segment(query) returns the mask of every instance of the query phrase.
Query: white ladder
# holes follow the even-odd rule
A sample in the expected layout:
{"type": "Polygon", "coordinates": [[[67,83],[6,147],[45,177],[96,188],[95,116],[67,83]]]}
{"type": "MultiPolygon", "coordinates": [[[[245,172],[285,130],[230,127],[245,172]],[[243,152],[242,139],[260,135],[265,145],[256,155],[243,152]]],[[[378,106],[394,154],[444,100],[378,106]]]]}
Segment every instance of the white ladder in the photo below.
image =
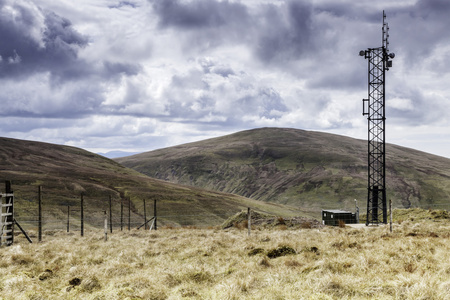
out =
{"type": "Polygon", "coordinates": [[[12,245],[14,236],[14,193],[9,193],[3,194],[3,192],[0,196],[0,246],[4,245],[8,246],[12,245]]]}

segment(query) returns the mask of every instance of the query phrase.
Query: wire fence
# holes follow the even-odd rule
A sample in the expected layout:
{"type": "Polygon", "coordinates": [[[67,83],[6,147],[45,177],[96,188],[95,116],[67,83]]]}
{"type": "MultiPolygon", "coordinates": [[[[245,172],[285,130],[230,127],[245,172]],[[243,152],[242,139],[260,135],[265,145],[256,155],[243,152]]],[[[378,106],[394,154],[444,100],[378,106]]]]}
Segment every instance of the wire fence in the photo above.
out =
{"type": "MultiPolygon", "coordinates": [[[[25,231],[39,232],[54,231],[81,232],[93,230],[103,230],[106,217],[108,233],[119,230],[144,229],[163,227],[195,227],[202,228],[219,226],[236,214],[242,211],[244,206],[224,209],[219,208],[207,210],[200,207],[187,209],[186,203],[178,207],[173,201],[136,199],[132,201],[128,198],[122,199],[105,199],[101,209],[91,207],[98,204],[90,203],[89,198],[84,199],[82,194],[79,199],[72,200],[70,205],[48,206],[37,204],[43,200],[39,197],[34,201],[16,198],[15,213],[15,219],[25,231]]],[[[358,210],[362,215],[366,212],[365,201],[346,200],[327,207],[322,207],[323,210],[342,210],[354,212],[358,210]]],[[[430,203],[407,207],[450,211],[450,202],[444,203],[430,203]]],[[[316,207],[311,210],[316,212],[312,215],[318,220],[322,221],[323,217],[320,212],[320,208],[316,207]]],[[[393,209],[406,209],[400,205],[393,205],[393,209]]],[[[276,215],[276,213],[265,211],[270,215],[276,215]]]]}
{"type": "MultiPolygon", "coordinates": [[[[207,227],[218,226],[222,222],[210,221],[219,219],[224,221],[234,215],[234,213],[220,215],[216,214],[180,215],[167,215],[163,214],[157,216],[158,226],[171,227],[186,227],[184,226],[207,227]]],[[[75,231],[80,230],[82,221],[79,216],[72,215],[65,219],[60,218],[48,217],[45,216],[46,212],[43,212],[44,216],[41,222],[42,228],[50,230],[60,230],[75,231]]],[[[142,216],[133,216],[130,221],[127,217],[122,220],[118,217],[114,217],[111,219],[107,216],[108,224],[108,228],[112,227],[114,230],[123,229],[136,229],[143,228],[143,224],[154,218],[154,216],[149,216],[146,221],[142,216]]],[[[37,217],[33,216],[33,217],[16,218],[16,221],[23,227],[27,229],[33,229],[38,227],[40,222],[37,217]]],[[[88,220],[84,219],[84,228],[103,228],[105,218],[90,218],[88,220]]]]}
{"type": "Polygon", "coordinates": [[[173,201],[156,200],[150,201],[140,199],[132,201],[128,198],[119,200],[114,198],[110,203],[107,199],[101,208],[92,208],[99,205],[90,202],[88,197],[84,196],[83,201],[81,198],[71,202],[72,205],[38,205],[39,197],[33,202],[16,198],[15,213],[15,219],[25,231],[37,232],[54,231],[80,232],[94,230],[103,230],[106,217],[108,233],[119,230],[144,229],[163,227],[197,227],[202,228],[219,226],[228,219],[245,208],[237,206],[233,209],[211,209],[212,212],[194,208],[187,210],[185,204],[177,208],[173,201]],[[21,206],[25,201],[27,205],[21,206]]]}
{"type": "MultiPolygon", "coordinates": [[[[43,231],[50,230],[80,231],[82,226],[87,230],[103,228],[106,216],[109,231],[121,230],[142,229],[149,228],[151,224],[148,220],[155,217],[154,211],[148,208],[146,217],[143,213],[143,207],[135,207],[134,211],[128,211],[128,207],[124,210],[122,215],[120,211],[114,210],[110,213],[110,210],[96,210],[84,208],[84,216],[81,220],[81,209],[78,207],[61,207],[59,211],[51,210],[42,210],[42,218],[40,222],[38,214],[22,216],[19,208],[16,214],[16,219],[25,230],[37,230],[40,223],[43,231]],[[147,226],[143,225],[147,220],[147,226]]],[[[208,227],[219,226],[234,215],[244,209],[237,208],[233,211],[225,213],[209,213],[201,212],[184,214],[184,212],[168,211],[163,208],[165,202],[161,201],[158,205],[156,216],[156,224],[160,227],[208,227]]],[[[441,204],[429,205],[419,208],[428,209],[450,210],[450,203],[448,204],[441,204]]],[[[357,210],[353,207],[335,207],[330,209],[336,209],[354,212],[357,210]]],[[[367,213],[365,207],[359,207],[359,213],[363,214],[367,213]]],[[[393,209],[406,209],[403,207],[397,206],[393,206],[393,209]]],[[[316,218],[320,220],[323,218],[318,212],[316,218]]],[[[275,213],[267,212],[267,214],[276,215],[275,213]]]]}
{"type": "MultiPolygon", "coordinates": [[[[56,230],[79,231],[83,225],[85,229],[104,228],[105,211],[91,210],[84,210],[84,219],[81,219],[80,212],[71,212],[65,216],[55,217],[54,210],[48,211],[43,210],[41,222],[38,216],[17,216],[16,219],[23,228],[35,230],[41,224],[43,230],[56,230]]],[[[174,227],[184,227],[188,226],[205,227],[217,226],[240,211],[238,210],[225,214],[175,214],[172,212],[166,212],[162,211],[157,214],[156,218],[157,226],[174,227]]],[[[108,229],[121,230],[144,228],[146,222],[150,228],[149,220],[155,217],[153,213],[145,217],[140,213],[132,213],[128,216],[128,211],[124,212],[124,216],[114,215],[111,219],[107,210],[106,215],[108,225],[108,229]]]]}

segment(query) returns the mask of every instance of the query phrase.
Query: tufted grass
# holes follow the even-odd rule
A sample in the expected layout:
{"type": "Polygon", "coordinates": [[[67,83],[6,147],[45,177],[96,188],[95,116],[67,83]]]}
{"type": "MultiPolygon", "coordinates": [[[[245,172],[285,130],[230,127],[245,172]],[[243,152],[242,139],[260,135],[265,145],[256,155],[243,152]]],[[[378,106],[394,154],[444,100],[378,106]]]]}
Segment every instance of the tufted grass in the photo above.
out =
{"type": "Polygon", "coordinates": [[[18,235],[14,246],[0,248],[0,299],[232,299],[450,299],[450,224],[449,220],[412,222],[408,220],[395,225],[393,234],[385,226],[357,229],[352,228],[326,227],[322,229],[272,230],[254,230],[249,238],[246,230],[232,229],[174,229],[162,228],[157,231],[118,231],[110,234],[106,243],[101,232],[87,232],[83,238],[72,233],[57,232],[40,243],[29,244],[18,235]],[[268,254],[279,249],[291,249],[286,254],[271,258],[268,254]]]}

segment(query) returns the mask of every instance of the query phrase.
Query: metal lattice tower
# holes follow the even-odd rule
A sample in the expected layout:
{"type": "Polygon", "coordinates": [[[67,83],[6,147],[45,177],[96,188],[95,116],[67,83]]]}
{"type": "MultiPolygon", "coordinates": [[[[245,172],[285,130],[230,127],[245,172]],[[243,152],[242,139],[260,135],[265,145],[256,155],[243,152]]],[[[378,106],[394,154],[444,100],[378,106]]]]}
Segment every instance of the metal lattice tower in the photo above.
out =
{"type": "Polygon", "coordinates": [[[387,207],[386,194],[385,171],[385,73],[392,65],[391,59],[395,57],[395,53],[389,53],[389,28],[386,22],[386,16],[383,10],[382,45],[383,46],[360,51],[360,56],[364,56],[368,61],[368,99],[363,99],[363,115],[367,115],[368,121],[368,185],[367,218],[366,225],[376,225],[382,222],[387,224],[387,207]]]}

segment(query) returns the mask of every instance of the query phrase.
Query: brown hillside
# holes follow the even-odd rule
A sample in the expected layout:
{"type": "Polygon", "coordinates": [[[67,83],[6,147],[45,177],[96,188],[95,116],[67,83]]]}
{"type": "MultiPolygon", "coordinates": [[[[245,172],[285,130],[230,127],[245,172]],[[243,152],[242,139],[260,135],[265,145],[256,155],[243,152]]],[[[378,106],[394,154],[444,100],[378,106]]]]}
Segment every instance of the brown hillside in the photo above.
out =
{"type": "MultiPolygon", "coordinates": [[[[147,215],[153,215],[153,200],[157,200],[158,213],[160,222],[171,225],[218,225],[235,213],[249,206],[258,209],[282,215],[294,215],[299,213],[279,205],[270,205],[239,196],[203,190],[202,188],[181,186],[151,178],[121,165],[111,160],[78,148],[44,143],[4,138],[0,138],[0,180],[11,180],[16,200],[16,219],[32,226],[37,214],[38,185],[42,185],[45,228],[59,227],[64,228],[67,206],[70,205],[74,211],[72,218],[79,218],[80,195],[84,192],[85,212],[85,219],[88,225],[102,226],[104,210],[109,210],[109,196],[112,197],[114,215],[117,225],[120,209],[120,203],[124,198],[126,217],[128,217],[128,203],[126,199],[131,198],[132,222],[134,226],[143,222],[143,199],[147,200],[147,215]]],[[[3,182],[0,188],[4,192],[3,182]]]]}
{"type": "MultiPolygon", "coordinates": [[[[237,133],[217,138],[148,152],[115,160],[120,163],[154,178],[236,194],[260,200],[297,206],[317,213],[324,208],[354,208],[354,199],[360,200],[359,205],[364,206],[367,195],[367,142],[347,137],[325,133],[283,128],[261,128],[237,133]]],[[[395,207],[404,208],[412,207],[441,208],[449,207],[450,185],[450,160],[445,158],[394,145],[387,145],[387,196],[393,200],[395,207]]]]}

